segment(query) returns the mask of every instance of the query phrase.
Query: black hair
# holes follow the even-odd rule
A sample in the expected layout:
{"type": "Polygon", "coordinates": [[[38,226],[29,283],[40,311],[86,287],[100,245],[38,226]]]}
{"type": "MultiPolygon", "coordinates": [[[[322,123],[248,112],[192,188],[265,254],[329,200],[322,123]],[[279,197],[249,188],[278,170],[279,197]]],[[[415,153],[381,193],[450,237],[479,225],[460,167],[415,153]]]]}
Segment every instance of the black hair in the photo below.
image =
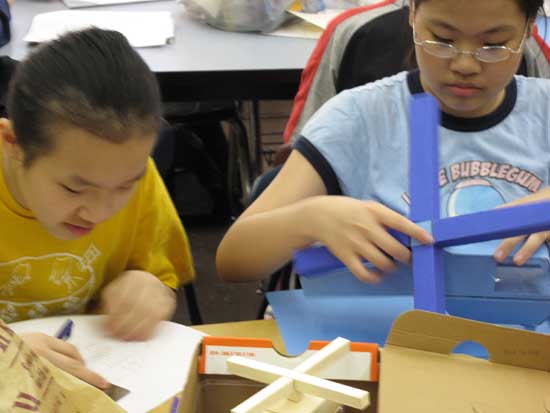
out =
{"type": "MultiPolygon", "coordinates": [[[[539,11],[543,9],[544,0],[517,0],[520,7],[525,14],[528,19],[535,18],[539,11]]],[[[417,7],[426,0],[411,0],[414,4],[415,7],[417,7]]]]}
{"type": "Polygon", "coordinates": [[[80,31],[71,32],[53,41],[41,45],[20,64],[10,84],[7,102],[7,109],[19,144],[23,149],[25,166],[29,166],[35,158],[52,150],[55,144],[54,130],[58,127],[77,127],[103,139],[118,143],[124,142],[132,136],[147,136],[158,132],[161,114],[159,89],[155,78],[143,60],[122,34],[113,31],[91,28],[80,31]]]}

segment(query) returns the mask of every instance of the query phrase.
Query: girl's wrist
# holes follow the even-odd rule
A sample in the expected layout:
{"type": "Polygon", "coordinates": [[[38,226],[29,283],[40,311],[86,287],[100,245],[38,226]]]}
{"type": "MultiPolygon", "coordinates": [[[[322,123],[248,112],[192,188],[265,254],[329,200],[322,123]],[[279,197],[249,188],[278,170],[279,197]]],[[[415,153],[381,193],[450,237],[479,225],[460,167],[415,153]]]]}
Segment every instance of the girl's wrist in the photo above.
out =
{"type": "Polygon", "coordinates": [[[289,221],[290,226],[289,230],[293,232],[295,235],[294,249],[302,249],[307,247],[314,243],[319,241],[319,230],[321,223],[319,219],[319,201],[320,197],[312,197],[299,202],[294,205],[295,210],[292,216],[294,218],[289,221]]]}

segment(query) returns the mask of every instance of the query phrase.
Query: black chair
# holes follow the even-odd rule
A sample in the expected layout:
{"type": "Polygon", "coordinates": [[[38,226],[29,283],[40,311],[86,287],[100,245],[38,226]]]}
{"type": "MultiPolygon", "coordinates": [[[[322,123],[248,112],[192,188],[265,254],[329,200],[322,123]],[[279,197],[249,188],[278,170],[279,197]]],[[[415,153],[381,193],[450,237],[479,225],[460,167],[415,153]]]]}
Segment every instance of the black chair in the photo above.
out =
{"type": "MultiPolygon", "coordinates": [[[[163,109],[164,124],[157,144],[154,151],[153,156],[159,171],[173,200],[177,200],[178,190],[176,183],[178,171],[178,157],[183,155],[177,151],[181,146],[178,139],[191,137],[196,130],[200,135],[217,134],[223,134],[227,145],[227,159],[216,159],[222,167],[221,173],[225,175],[226,194],[230,217],[237,217],[243,210],[250,195],[252,180],[257,173],[256,165],[252,161],[250,141],[244,124],[241,119],[239,102],[234,101],[214,102],[163,102],[163,109]],[[190,127],[185,134],[178,134],[178,126],[190,127]]],[[[183,287],[192,324],[202,324],[202,319],[193,283],[189,283],[183,287]]],[[[217,148],[211,148],[214,153],[217,148]]]]}
{"type": "MultiPolygon", "coordinates": [[[[225,136],[227,144],[227,159],[217,159],[223,167],[222,172],[225,176],[226,194],[231,216],[236,217],[242,212],[250,193],[252,182],[257,173],[255,162],[252,155],[251,145],[246,128],[240,116],[240,107],[237,101],[222,101],[220,102],[196,102],[164,103],[164,119],[171,125],[188,125],[193,128],[201,130],[200,135],[215,134],[221,134],[225,136]]],[[[178,149],[178,143],[176,142],[174,151],[178,149]]],[[[173,174],[174,170],[169,172],[173,174]]]]}
{"type": "MultiPolygon", "coordinates": [[[[174,136],[168,124],[164,124],[152,156],[158,169],[159,173],[165,182],[170,195],[173,196],[172,192],[173,188],[169,185],[170,177],[173,172],[173,160],[175,148],[174,136]]],[[[203,323],[193,283],[188,283],[183,286],[191,324],[196,325],[203,323]]]]}

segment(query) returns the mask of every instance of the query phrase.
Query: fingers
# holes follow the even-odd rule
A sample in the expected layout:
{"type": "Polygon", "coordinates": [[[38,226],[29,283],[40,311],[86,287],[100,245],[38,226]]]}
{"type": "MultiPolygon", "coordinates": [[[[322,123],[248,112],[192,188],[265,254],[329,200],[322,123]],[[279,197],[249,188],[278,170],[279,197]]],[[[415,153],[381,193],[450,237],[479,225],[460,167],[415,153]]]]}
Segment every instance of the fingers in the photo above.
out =
{"type": "Polygon", "coordinates": [[[525,240],[524,244],[521,247],[516,253],[513,258],[513,263],[516,265],[524,265],[528,260],[540,247],[549,237],[550,232],[546,231],[533,234],[529,236],[521,236],[504,239],[495,252],[494,257],[497,262],[503,263],[506,259],[518,245],[525,240]]]}
{"type": "Polygon", "coordinates": [[[127,287],[123,288],[119,285],[117,289],[112,289],[102,297],[107,315],[105,327],[110,334],[122,340],[145,340],[151,336],[159,322],[170,317],[176,305],[176,296],[168,287],[155,280],[155,283],[146,283],[140,287],[133,283],[126,283],[127,287]]]}
{"type": "Polygon", "coordinates": [[[87,368],[80,360],[70,357],[65,354],[52,350],[45,357],[53,364],[76,377],[96,387],[103,389],[107,388],[109,384],[107,380],[98,374],[87,368]]]}
{"type": "Polygon", "coordinates": [[[109,386],[108,381],[98,374],[86,368],[83,358],[75,346],[71,344],[45,334],[37,333],[32,333],[25,336],[24,339],[36,353],[43,357],[59,368],[73,375],[90,384],[103,389],[109,386]]]}
{"type": "Polygon", "coordinates": [[[338,257],[346,266],[355,277],[364,282],[369,283],[379,283],[381,280],[381,276],[380,272],[375,269],[367,269],[364,264],[360,256],[356,255],[350,255],[345,258],[338,257]]]}
{"type": "Polygon", "coordinates": [[[342,245],[332,251],[335,256],[342,261],[354,276],[364,282],[371,283],[377,283],[381,281],[381,270],[385,272],[392,272],[396,267],[395,263],[387,256],[381,252],[378,248],[368,241],[364,239],[360,239],[349,247],[342,245]],[[365,266],[364,260],[368,260],[373,267],[369,268],[365,266]]]}
{"type": "Polygon", "coordinates": [[[106,303],[105,308],[107,316],[106,320],[105,327],[110,334],[121,339],[125,332],[130,329],[129,324],[133,323],[136,303],[143,299],[140,294],[134,297],[129,297],[126,291],[123,290],[109,296],[104,296],[102,300],[106,303]]]}
{"type": "Polygon", "coordinates": [[[433,236],[425,230],[405,217],[387,207],[377,203],[371,203],[369,206],[378,217],[381,223],[385,226],[401,232],[413,238],[423,244],[433,244],[434,242],[433,236]]]}
{"type": "Polygon", "coordinates": [[[105,324],[106,330],[113,336],[120,338],[130,329],[129,325],[134,322],[136,309],[136,305],[144,300],[148,300],[148,297],[144,296],[144,292],[142,289],[132,290],[127,282],[110,285],[105,289],[102,295],[102,301],[105,312],[107,316],[105,324]]]}
{"type": "Polygon", "coordinates": [[[83,364],[86,363],[80,353],[75,346],[67,342],[53,337],[48,337],[51,338],[49,344],[49,348],[54,351],[58,353],[62,354],[70,358],[78,361],[83,364]]]}
{"type": "Polygon", "coordinates": [[[523,245],[519,250],[514,256],[513,260],[514,264],[519,265],[524,265],[528,260],[540,247],[544,243],[546,239],[546,231],[541,233],[536,233],[529,236],[523,245]]]}
{"type": "Polygon", "coordinates": [[[500,263],[503,263],[506,259],[516,247],[516,246],[526,238],[526,236],[516,236],[518,237],[513,237],[503,240],[495,252],[494,255],[495,260],[500,263]]]}
{"type": "Polygon", "coordinates": [[[357,251],[374,265],[378,268],[385,272],[390,272],[395,270],[395,264],[391,257],[404,264],[409,264],[411,260],[411,250],[405,246],[395,238],[383,227],[371,228],[362,227],[361,229],[366,238],[371,240],[375,240],[375,244],[379,252],[371,251],[365,243],[363,238],[362,243],[358,243],[357,251]]]}
{"type": "Polygon", "coordinates": [[[163,319],[152,314],[149,316],[144,318],[138,322],[132,324],[127,327],[129,327],[126,331],[122,330],[120,337],[121,339],[131,341],[142,341],[146,340],[151,337],[156,326],[156,325],[163,319]]]}
{"type": "Polygon", "coordinates": [[[385,273],[393,272],[397,267],[395,261],[381,249],[379,243],[375,244],[367,240],[363,239],[361,240],[357,240],[353,248],[355,254],[367,260],[377,269],[385,273]]]}

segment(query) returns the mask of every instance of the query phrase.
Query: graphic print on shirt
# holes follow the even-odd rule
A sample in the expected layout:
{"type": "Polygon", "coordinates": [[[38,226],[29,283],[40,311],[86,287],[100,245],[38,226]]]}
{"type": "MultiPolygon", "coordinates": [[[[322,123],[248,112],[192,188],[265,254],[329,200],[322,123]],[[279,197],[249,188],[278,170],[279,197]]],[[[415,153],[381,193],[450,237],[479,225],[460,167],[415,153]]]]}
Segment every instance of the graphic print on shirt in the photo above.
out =
{"type": "Polygon", "coordinates": [[[6,262],[0,262],[0,318],[6,322],[11,322],[23,319],[42,317],[53,314],[81,312],[84,307],[94,292],[97,281],[97,276],[93,265],[101,254],[96,245],[90,244],[82,256],[66,253],[56,253],[35,257],[22,257],[6,262]]]}
{"type": "Polygon", "coordinates": [[[439,175],[440,187],[443,187],[450,183],[470,179],[488,178],[507,182],[511,184],[515,184],[533,193],[538,191],[541,187],[543,182],[536,174],[521,168],[505,163],[475,161],[466,161],[453,164],[446,168],[441,168],[439,175]]]}
{"type": "Polygon", "coordinates": [[[504,198],[492,185],[489,181],[482,179],[473,179],[460,182],[456,185],[447,202],[447,216],[451,217],[478,212],[496,208],[504,203],[504,198]]]}
{"type": "MultiPolygon", "coordinates": [[[[537,192],[543,185],[543,181],[535,173],[509,164],[495,162],[466,161],[452,164],[439,170],[439,183],[440,189],[450,187],[446,208],[447,217],[456,216],[493,209],[507,202],[505,198],[494,185],[495,182],[502,181],[519,187],[532,193],[537,192]]],[[[401,198],[410,206],[409,195],[405,193],[401,198]]]]}

